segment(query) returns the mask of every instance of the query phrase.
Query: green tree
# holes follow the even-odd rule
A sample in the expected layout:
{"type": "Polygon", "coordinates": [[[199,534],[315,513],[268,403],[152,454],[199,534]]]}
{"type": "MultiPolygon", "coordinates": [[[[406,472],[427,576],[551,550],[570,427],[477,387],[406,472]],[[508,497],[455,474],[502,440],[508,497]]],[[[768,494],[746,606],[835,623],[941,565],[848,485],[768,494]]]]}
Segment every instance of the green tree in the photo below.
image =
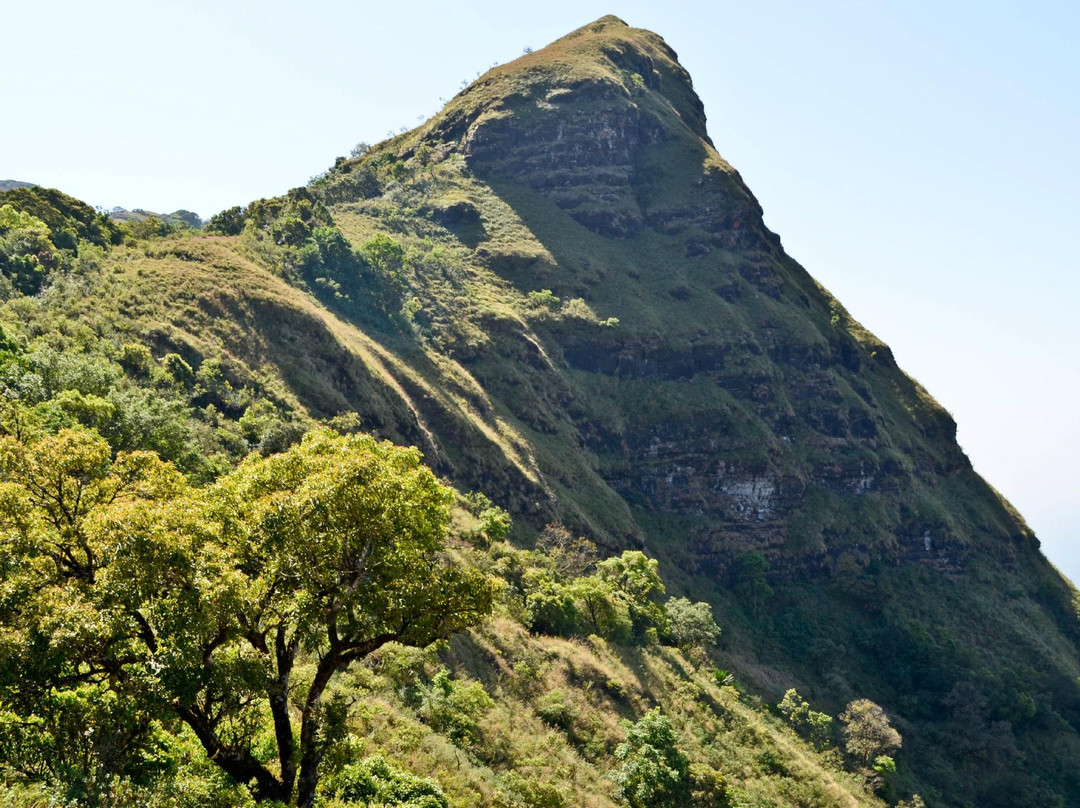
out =
{"type": "Polygon", "coordinates": [[[227,235],[239,235],[243,230],[246,219],[246,210],[238,205],[212,215],[205,226],[206,232],[227,235]]]}
{"type": "Polygon", "coordinates": [[[666,607],[669,623],[668,637],[680,648],[708,648],[714,646],[721,633],[721,629],[714,620],[712,609],[708,603],[702,602],[695,603],[685,598],[673,598],[667,602],[666,607]]]}
{"type": "Polygon", "coordinates": [[[658,571],[658,561],[647,557],[640,551],[624,551],[621,555],[604,560],[597,565],[596,576],[616,588],[627,602],[635,636],[644,637],[652,632],[667,633],[667,616],[660,601],[666,590],[658,571]]]}
{"type": "Polygon", "coordinates": [[[845,748],[849,755],[869,768],[878,756],[887,756],[901,747],[902,743],[901,735],[891,725],[882,708],[868,699],[860,699],[850,702],[839,717],[845,742],[845,748]]]}
{"type": "Polygon", "coordinates": [[[529,628],[536,633],[567,637],[580,633],[581,621],[579,611],[569,587],[553,580],[545,570],[528,570],[523,576],[522,581],[526,592],[525,605],[529,628]]]}
{"type": "Polygon", "coordinates": [[[405,253],[400,244],[385,234],[379,233],[370,240],[362,245],[360,251],[364,259],[377,270],[385,274],[395,276],[399,274],[404,261],[405,253]]]}
{"type": "Polygon", "coordinates": [[[787,690],[782,700],[777,706],[796,730],[804,735],[808,735],[818,749],[822,749],[828,744],[832,734],[833,718],[825,713],[813,710],[794,688],[787,690]]]}
{"type": "Polygon", "coordinates": [[[736,590],[750,601],[752,611],[756,614],[762,601],[774,595],[774,591],[767,581],[767,574],[771,566],[767,558],[755,551],[748,551],[735,558],[736,578],[736,590]]]}
{"type": "Polygon", "coordinates": [[[36,294],[41,288],[49,272],[60,265],[61,257],[50,237],[50,230],[44,222],[30,214],[16,209],[11,205],[2,205],[0,209],[0,273],[9,280],[16,291],[28,295],[36,294]]]}
{"type": "Polygon", "coordinates": [[[614,776],[623,797],[632,808],[683,808],[690,804],[691,794],[690,765],[687,757],[677,746],[677,738],[669,720],[655,707],[636,723],[624,722],[628,738],[616,748],[615,756],[622,764],[614,776]]]}
{"type": "Polygon", "coordinates": [[[251,785],[255,797],[313,805],[327,737],[323,695],[336,672],[391,641],[419,647],[480,620],[491,609],[492,587],[480,572],[451,565],[442,553],[452,496],[420,462],[420,453],[359,435],[343,437],[318,429],[289,451],[266,458],[251,457],[210,489],[191,489],[174,468],[148,453],[122,453],[113,460],[106,442],[91,431],[76,428],[26,443],[9,436],[0,439],[0,581],[7,596],[0,604],[5,631],[0,652],[0,707],[31,723],[47,710],[46,700],[60,690],[85,703],[109,693],[188,726],[213,762],[239,782],[251,785]],[[252,747],[267,714],[271,719],[277,760],[271,767],[252,747]],[[311,674],[299,683],[292,675],[300,658],[310,660],[311,674]]]}
{"type": "Polygon", "coordinates": [[[556,572],[563,577],[572,578],[582,576],[597,563],[598,553],[596,545],[583,537],[574,537],[570,530],[560,523],[551,523],[544,527],[537,539],[536,548],[552,561],[556,572]]]}
{"type": "Polygon", "coordinates": [[[618,641],[624,641],[630,638],[633,627],[627,602],[609,581],[604,580],[595,575],[575,579],[565,588],[573,598],[582,621],[586,626],[586,633],[594,633],[602,637],[618,641]]]}

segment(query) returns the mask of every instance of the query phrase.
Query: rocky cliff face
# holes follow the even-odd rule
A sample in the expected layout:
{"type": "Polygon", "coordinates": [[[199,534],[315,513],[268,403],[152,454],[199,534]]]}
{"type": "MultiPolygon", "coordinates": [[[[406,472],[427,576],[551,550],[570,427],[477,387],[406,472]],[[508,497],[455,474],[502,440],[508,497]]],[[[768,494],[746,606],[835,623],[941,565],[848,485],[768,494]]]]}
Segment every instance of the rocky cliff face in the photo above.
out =
{"type": "MultiPolygon", "coordinates": [[[[573,424],[582,443],[601,461],[603,483],[640,509],[691,518],[697,556],[706,568],[721,569],[740,553],[753,548],[772,555],[777,566],[791,566],[791,549],[815,568],[865,542],[844,535],[814,510],[857,508],[859,499],[886,501],[891,519],[878,527],[877,551],[935,564],[946,552],[958,564],[977,537],[967,526],[899,506],[913,496],[934,497],[935,478],[942,473],[973,476],[956,443],[951,418],[896,368],[887,349],[866,333],[782,251],[778,238],[763,225],[761,208],[734,170],[717,155],[705,132],[703,108],[673,51],[656,35],[631,29],[615,18],[605,18],[514,64],[491,72],[467,90],[422,134],[425,141],[463,156],[467,169],[501,193],[554,256],[550,287],[563,296],[577,296],[621,319],[618,329],[569,328],[539,321],[533,328],[570,380],[587,378],[588,395],[619,399],[623,416],[606,425],[587,403],[573,424]],[[592,235],[561,256],[559,225],[541,221],[541,204],[548,203],[592,235]],[[929,529],[939,536],[932,550],[919,554],[907,546],[929,529]],[[680,403],[669,411],[635,406],[657,395],[680,403]]],[[[515,262],[492,260],[498,245],[484,245],[486,263],[526,291],[515,262]]],[[[1000,536],[1022,536],[1022,524],[1002,522],[1000,536]]],[[[489,390],[506,395],[494,378],[489,390]]]]}
{"type": "MultiPolygon", "coordinates": [[[[789,256],[763,222],[761,206],[706,135],[704,111],[687,74],[663,39],[608,16],[481,78],[425,125],[333,169],[322,190],[340,227],[357,238],[384,231],[419,253],[437,247],[458,260],[458,270],[418,260],[405,275],[421,316],[413,324],[416,342],[394,349],[436,388],[458,390],[450,399],[414,389],[412,410],[430,435],[432,461],[466,488],[483,488],[533,528],[558,518],[610,548],[642,543],[718,603],[738,610],[739,559],[752,551],[767,558],[778,597],[767,610],[733,622],[732,645],[773,671],[762,682],[801,681],[835,705],[856,688],[885,702],[913,730],[912,756],[930,768],[950,759],[949,734],[964,721],[953,691],[964,678],[986,681],[985,720],[1008,723],[1002,671],[1038,658],[1043,670],[1019,690],[1045,692],[1043,718],[1066,728],[1068,756],[1080,747],[1076,613],[1069,587],[1048,567],[1024,521],[975,473],[956,442],[954,420],[897,366],[889,349],[859,324],[789,256]],[[987,597],[987,587],[1040,594],[1020,616],[987,597]],[[349,194],[361,175],[381,178],[377,191],[349,194]]],[[[957,781],[940,772],[925,776],[945,804],[994,804],[994,788],[976,773],[983,761],[957,781]]],[[[1007,729],[1019,749],[1036,750],[1038,731],[1030,724],[1007,729]]],[[[1080,787],[1058,778],[1055,795],[1080,787]]]]}

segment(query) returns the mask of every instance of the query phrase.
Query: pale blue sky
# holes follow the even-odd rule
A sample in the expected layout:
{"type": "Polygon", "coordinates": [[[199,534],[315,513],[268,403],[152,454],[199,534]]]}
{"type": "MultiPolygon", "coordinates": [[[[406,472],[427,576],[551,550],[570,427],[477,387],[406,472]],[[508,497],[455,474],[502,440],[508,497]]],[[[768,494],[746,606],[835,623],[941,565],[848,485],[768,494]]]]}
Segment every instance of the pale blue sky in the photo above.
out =
{"type": "Polygon", "coordinates": [[[1075,307],[1080,300],[1080,268],[1074,245],[1080,210],[1080,5],[1061,2],[594,2],[496,3],[209,2],[114,4],[38,1],[3,8],[3,70],[0,74],[0,177],[54,185],[95,205],[190,210],[204,215],[304,183],[360,140],[374,142],[435,112],[467,79],[609,12],[664,36],[695,79],[718,150],[742,172],[790,254],[836,294],[855,316],[892,346],[901,364],[957,417],[960,441],[981,473],[1020,508],[1042,539],[1047,553],[1073,580],[1080,580],[1080,493],[1075,468],[1080,449],[1080,355],[1075,307]]]}

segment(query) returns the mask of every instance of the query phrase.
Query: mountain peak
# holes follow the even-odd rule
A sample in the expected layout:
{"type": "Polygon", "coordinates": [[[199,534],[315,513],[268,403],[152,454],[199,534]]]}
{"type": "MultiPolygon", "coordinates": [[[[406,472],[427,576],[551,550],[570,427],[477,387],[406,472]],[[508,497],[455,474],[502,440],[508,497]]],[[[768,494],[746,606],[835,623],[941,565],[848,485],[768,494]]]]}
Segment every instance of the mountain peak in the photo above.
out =
{"type": "Polygon", "coordinates": [[[562,37],[560,41],[573,38],[580,35],[590,33],[600,33],[613,28],[629,29],[630,27],[626,22],[617,16],[608,14],[562,37]]]}
{"type": "Polygon", "coordinates": [[[703,107],[693,88],[690,76],[679,63],[677,55],[659,35],[647,30],[633,28],[616,16],[608,15],[575,30],[543,48],[491,69],[452,100],[443,114],[453,118],[463,113],[466,118],[489,109],[510,106],[521,97],[536,99],[546,96],[568,100],[571,95],[578,92],[615,98],[631,99],[646,94],[660,96],[696,135],[707,140],[703,107]]]}
{"type": "Polygon", "coordinates": [[[494,67],[452,99],[441,112],[417,130],[393,142],[393,148],[406,153],[421,142],[463,154],[471,169],[490,180],[514,182],[541,193],[594,233],[617,238],[631,237],[654,220],[686,219],[692,208],[716,213],[701,241],[745,241],[762,230],[759,206],[730,166],[718,156],[707,133],[704,108],[676,54],[658,34],[629,26],[616,16],[606,16],[512,62],[494,67]],[[687,197],[701,197],[687,206],[687,197]]]}

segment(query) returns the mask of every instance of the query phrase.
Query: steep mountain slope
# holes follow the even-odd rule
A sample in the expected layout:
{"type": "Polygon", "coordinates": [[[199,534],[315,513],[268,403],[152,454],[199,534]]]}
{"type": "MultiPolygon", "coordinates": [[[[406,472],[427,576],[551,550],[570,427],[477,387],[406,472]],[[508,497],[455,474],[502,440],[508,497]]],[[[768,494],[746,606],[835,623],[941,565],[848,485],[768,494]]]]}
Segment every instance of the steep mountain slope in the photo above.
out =
{"type": "MultiPolygon", "coordinates": [[[[736,173],[712,148],[690,80],[662,39],[607,17],[478,80],[422,128],[336,167],[319,186],[342,230],[356,241],[379,228],[408,243],[420,237],[459,248],[471,272],[464,296],[447,295],[439,279],[421,270],[408,279],[427,317],[418,330],[424,344],[462,365],[534,450],[541,488],[561,516],[615,546],[639,541],[695,577],[701,592],[735,582],[739,556],[753,550],[771,561],[779,597],[747,618],[745,632],[732,646],[765,662],[763,684],[796,676],[818,683],[820,697],[838,702],[853,689],[869,689],[911,724],[909,749],[946,801],[1048,804],[1077,788],[1068,761],[1076,761],[1077,674],[1075,594],[1045,562],[1024,522],[973,471],[955,441],[955,424],[927,393],[897,368],[889,350],[859,325],[787,255],[762,223],[759,205],[736,173]],[[402,221],[385,215],[387,201],[419,213],[402,221]],[[375,195],[367,171],[390,178],[375,195]],[[1043,745],[1061,731],[1053,754],[1043,745]]],[[[509,508],[528,513],[520,498],[506,497],[509,508]]]]}
{"type": "MultiPolygon", "coordinates": [[[[762,684],[814,681],[817,695],[835,704],[854,691],[870,691],[908,723],[919,781],[936,785],[945,804],[1054,804],[1077,799],[1078,662],[1075,592],[1039,554],[1037,541],[1023,521],[974,471],[955,441],[955,422],[920,386],[898,369],[888,348],[863,328],[791,258],[763,224],[758,202],[708,140],[700,103],[674,54],[660,38],[606,17],[535,53],[486,73],[427,124],[352,161],[342,161],[313,188],[329,203],[337,225],[356,243],[381,230],[409,245],[445,244],[465,267],[457,294],[448,293],[446,279],[418,265],[406,280],[421,307],[413,325],[423,347],[467,371],[537,458],[537,500],[612,547],[641,542],[690,576],[686,585],[714,595],[739,580],[739,559],[758,552],[771,563],[776,598],[749,611],[731,650],[757,659],[762,684]]],[[[508,508],[529,515],[528,500],[506,495],[508,508]]]]}
{"type": "Polygon", "coordinates": [[[251,387],[300,420],[356,409],[367,429],[423,449],[429,463],[463,490],[483,490],[514,514],[521,541],[558,519],[612,551],[639,546],[663,560],[669,581],[719,607],[729,665],[775,700],[792,684],[831,713],[858,695],[884,704],[904,734],[900,791],[920,791],[932,805],[1067,805],[1080,803],[1080,633],[1076,592],[1039,553],[1037,540],[1018,515],[974,471],[957,445],[952,417],[897,367],[888,348],[864,329],[788,255],[763,223],[759,203],[707,138],[704,110],[675,54],[659,37],[607,16],[532,54],[488,72],[420,128],[338,163],[308,188],[215,216],[208,235],[185,233],[113,250],[96,287],[45,301],[94,332],[147,339],[158,354],[177,352],[195,369],[216,358],[234,388],[251,387]]]}

